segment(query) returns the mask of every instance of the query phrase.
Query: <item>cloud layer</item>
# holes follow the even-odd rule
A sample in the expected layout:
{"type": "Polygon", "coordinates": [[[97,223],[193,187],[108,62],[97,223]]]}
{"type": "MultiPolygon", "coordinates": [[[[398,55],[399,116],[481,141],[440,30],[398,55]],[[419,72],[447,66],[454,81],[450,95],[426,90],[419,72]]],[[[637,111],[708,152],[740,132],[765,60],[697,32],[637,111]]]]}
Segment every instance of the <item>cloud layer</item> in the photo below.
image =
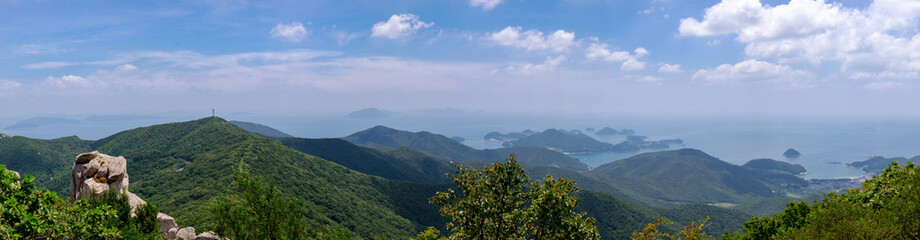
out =
{"type": "Polygon", "coordinates": [[[397,39],[410,37],[416,34],[417,31],[421,29],[430,27],[435,24],[432,22],[422,22],[417,15],[407,13],[405,14],[393,15],[385,22],[379,22],[373,25],[372,30],[372,37],[376,37],[392,39],[397,39]]]}

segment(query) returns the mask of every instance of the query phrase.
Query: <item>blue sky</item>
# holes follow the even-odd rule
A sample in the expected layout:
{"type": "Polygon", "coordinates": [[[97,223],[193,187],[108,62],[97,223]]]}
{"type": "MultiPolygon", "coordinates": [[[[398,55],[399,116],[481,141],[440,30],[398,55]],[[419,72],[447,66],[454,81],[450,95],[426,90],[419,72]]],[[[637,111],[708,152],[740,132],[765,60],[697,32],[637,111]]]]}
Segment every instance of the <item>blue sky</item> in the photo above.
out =
{"type": "Polygon", "coordinates": [[[450,107],[471,111],[503,113],[771,116],[918,116],[917,80],[920,76],[920,2],[904,0],[849,1],[773,1],[739,0],[707,1],[659,0],[614,1],[590,0],[289,1],[108,1],[0,0],[0,110],[7,116],[119,114],[149,114],[217,108],[227,112],[295,113],[346,112],[372,106],[397,111],[450,107]]]}

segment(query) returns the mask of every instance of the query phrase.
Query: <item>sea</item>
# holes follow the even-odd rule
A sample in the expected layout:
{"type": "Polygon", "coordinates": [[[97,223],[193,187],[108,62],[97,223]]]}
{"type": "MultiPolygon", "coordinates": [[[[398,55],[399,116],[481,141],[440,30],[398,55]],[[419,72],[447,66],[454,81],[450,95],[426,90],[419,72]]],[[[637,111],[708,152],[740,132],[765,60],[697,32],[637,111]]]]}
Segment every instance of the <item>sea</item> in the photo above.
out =
{"type": "MultiPolygon", "coordinates": [[[[477,149],[501,148],[501,142],[487,140],[482,137],[493,130],[501,133],[520,132],[525,130],[542,131],[550,128],[580,131],[599,140],[615,144],[625,140],[623,135],[603,137],[595,135],[590,129],[599,130],[605,126],[619,130],[632,128],[638,135],[648,136],[647,140],[682,139],[685,144],[668,148],[628,153],[611,153],[569,154],[591,167],[595,167],[646,152],[690,148],[698,149],[724,161],[740,165],[752,159],[767,158],[803,165],[808,172],[801,177],[812,179],[853,178],[867,176],[860,169],[847,167],[846,163],[865,160],[873,156],[896,157],[913,157],[920,154],[920,119],[867,117],[861,118],[705,117],[611,116],[597,114],[563,115],[492,114],[473,112],[431,114],[418,112],[390,113],[389,117],[370,119],[353,119],[344,117],[347,113],[271,115],[266,114],[236,113],[221,115],[224,119],[254,122],[269,126],[297,137],[312,138],[338,138],[379,125],[415,132],[426,131],[450,137],[462,137],[464,144],[477,149]],[[786,158],[781,154],[791,147],[802,154],[797,158],[786,158]]],[[[156,124],[198,119],[209,115],[177,114],[132,116],[120,115],[107,120],[105,116],[64,116],[80,122],[21,129],[0,129],[3,134],[48,139],[75,135],[83,139],[96,140],[126,130],[156,124]]],[[[24,118],[0,118],[0,127],[9,126],[24,118]]]]}

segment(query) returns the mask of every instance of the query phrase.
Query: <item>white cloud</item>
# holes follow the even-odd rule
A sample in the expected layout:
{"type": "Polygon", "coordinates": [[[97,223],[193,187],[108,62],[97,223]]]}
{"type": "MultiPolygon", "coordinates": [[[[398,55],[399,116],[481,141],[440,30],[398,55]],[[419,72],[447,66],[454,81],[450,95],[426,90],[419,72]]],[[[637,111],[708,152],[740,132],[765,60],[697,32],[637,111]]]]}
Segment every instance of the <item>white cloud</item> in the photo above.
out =
{"type": "Polygon", "coordinates": [[[123,71],[131,71],[139,69],[134,65],[130,64],[124,64],[122,65],[118,65],[120,66],[116,67],[116,70],[123,71]]]}
{"type": "Polygon", "coordinates": [[[575,36],[574,32],[567,32],[563,30],[558,30],[546,36],[545,37],[543,32],[536,30],[532,30],[522,31],[522,27],[513,27],[509,26],[498,32],[492,32],[487,34],[486,39],[499,44],[499,45],[525,49],[529,51],[538,50],[551,50],[557,52],[563,52],[567,50],[576,43],[574,40],[575,36]]]}
{"type": "Polygon", "coordinates": [[[43,83],[48,86],[64,89],[81,88],[88,88],[95,87],[100,85],[100,83],[94,81],[90,81],[80,76],[72,75],[66,75],[59,78],[48,76],[43,83]]]}
{"type": "Polygon", "coordinates": [[[627,60],[621,64],[621,70],[627,71],[640,70],[645,68],[645,63],[643,62],[638,61],[634,59],[630,59],[628,60],[627,60]]]}
{"type": "Polygon", "coordinates": [[[658,72],[667,73],[680,73],[682,72],[680,64],[666,64],[666,63],[659,67],[658,72]]]}
{"type": "Polygon", "coordinates": [[[746,44],[745,55],[756,58],[771,58],[783,62],[805,61],[815,65],[829,61],[841,63],[840,71],[853,75],[869,72],[879,73],[888,71],[900,74],[920,72],[920,36],[917,23],[920,18],[920,2],[911,0],[875,0],[865,9],[849,8],[837,3],[820,0],[792,0],[785,4],[773,6],[763,4],[756,0],[725,0],[705,10],[702,20],[687,18],[682,19],[679,29],[681,36],[702,36],[737,35],[736,41],[746,44]]]}
{"type": "Polygon", "coordinates": [[[547,57],[542,64],[526,64],[518,68],[511,66],[507,68],[508,71],[513,73],[525,75],[529,75],[553,70],[563,62],[567,59],[562,55],[560,55],[556,57],[547,57]]]}
{"type": "Polygon", "coordinates": [[[726,83],[730,83],[742,81],[755,82],[763,81],[786,82],[792,85],[801,85],[801,83],[808,80],[813,77],[811,73],[803,70],[795,69],[789,66],[760,61],[751,59],[740,62],[736,64],[724,64],[712,69],[703,69],[696,72],[692,77],[693,81],[698,81],[709,84],[726,83]]]}
{"type": "Polygon", "coordinates": [[[481,7],[482,9],[487,11],[495,8],[495,6],[503,2],[503,0],[470,0],[470,5],[474,7],[481,7]]]}
{"type": "Polygon", "coordinates": [[[621,66],[621,70],[629,71],[636,70],[640,70],[645,68],[645,63],[637,60],[648,55],[651,53],[647,49],[640,47],[634,50],[632,55],[629,51],[612,50],[607,49],[611,46],[605,43],[598,43],[596,38],[591,40],[596,42],[591,43],[585,51],[585,56],[588,61],[599,60],[610,62],[622,62],[621,66]]]}
{"type": "Polygon", "coordinates": [[[903,86],[903,84],[898,82],[895,82],[887,81],[885,82],[875,82],[864,85],[864,88],[871,90],[882,90],[899,88],[903,86]]]}
{"type": "Polygon", "coordinates": [[[406,38],[414,35],[418,30],[430,27],[434,25],[433,21],[428,23],[420,21],[417,15],[407,13],[405,14],[393,15],[385,22],[379,22],[373,25],[372,30],[372,37],[383,37],[391,39],[406,38]]]}
{"type": "Polygon", "coordinates": [[[287,40],[291,42],[300,42],[308,37],[309,31],[304,27],[302,23],[298,22],[293,22],[290,24],[286,24],[280,23],[273,28],[270,32],[271,37],[276,38],[282,38],[287,40]]]}

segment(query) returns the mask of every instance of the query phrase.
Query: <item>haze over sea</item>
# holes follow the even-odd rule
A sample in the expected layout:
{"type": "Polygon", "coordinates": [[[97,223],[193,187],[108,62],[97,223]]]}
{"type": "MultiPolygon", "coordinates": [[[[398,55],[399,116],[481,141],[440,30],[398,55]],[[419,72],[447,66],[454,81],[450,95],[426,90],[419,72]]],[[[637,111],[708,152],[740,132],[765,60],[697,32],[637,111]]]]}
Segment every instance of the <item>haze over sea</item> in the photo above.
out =
{"type": "MultiPolygon", "coordinates": [[[[635,130],[637,135],[645,135],[650,140],[681,138],[685,146],[672,146],[671,149],[695,147],[727,162],[740,165],[752,159],[769,158],[803,165],[809,172],[803,177],[815,179],[860,177],[866,175],[856,168],[845,167],[846,163],[865,160],[868,156],[909,157],[920,155],[920,142],[915,140],[920,134],[920,125],[911,119],[850,118],[800,119],[783,118],[667,117],[605,116],[593,114],[561,116],[506,115],[464,112],[434,114],[418,112],[393,113],[390,117],[375,119],[350,119],[339,113],[303,115],[274,116],[244,113],[217,114],[229,120],[250,121],[267,125],[298,137],[313,138],[328,138],[343,137],[355,132],[379,125],[410,131],[427,131],[451,137],[459,136],[465,139],[464,144],[480,149],[501,147],[501,142],[484,140],[483,136],[492,130],[504,133],[522,131],[526,129],[537,131],[553,128],[570,130],[577,129],[597,139],[615,144],[624,140],[625,136],[598,137],[585,129],[609,127],[620,130],[626,128],[635,130]],[[787,148],[794,148],[803,154],[800,158],[788,159],[781,155],[787,148]]],[[[71,116],[82,122],[23,129],[2,129],[5,134],[47,139],[75,135],[85,139],[99,139],[124,130],[155,124],[200,118],[207,115],[191,115],[187,113],[174,113],[154,116],[110,116],[110,121],[101,121],[105,116],[90,119],[86,116],[71,116]]],[[[570,155],[593,167],[653,150],[645,150],[637,153],[598,153],[570,155]]],[[[10,126],[22,118],[2,118],[0,126],[10,126]]]]}

